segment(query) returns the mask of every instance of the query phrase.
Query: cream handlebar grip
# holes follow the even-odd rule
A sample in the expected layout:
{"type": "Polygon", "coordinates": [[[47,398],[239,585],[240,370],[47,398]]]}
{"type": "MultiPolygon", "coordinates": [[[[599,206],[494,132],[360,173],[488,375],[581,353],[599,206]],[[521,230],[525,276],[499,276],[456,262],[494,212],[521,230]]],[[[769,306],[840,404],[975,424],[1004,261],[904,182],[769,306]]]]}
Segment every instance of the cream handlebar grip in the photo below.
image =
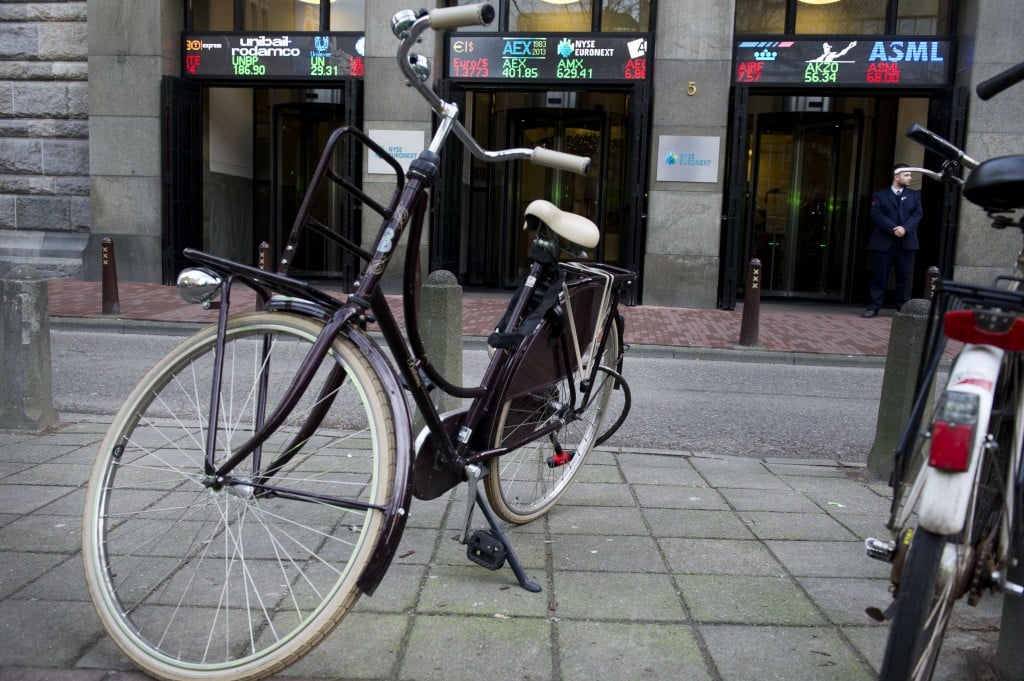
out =
{"type": "Polygon", "coordinates": [[[589,158],[552,150],[541,147],[536,147],[532,153],[531,160],[534,164],[575,173],[582,175],[587,173],[591,163],[591,159],[589,158]]]}
{"type": "Polygon", "coordinates": [[[493,7],[486,3],[434,9],[428,12],[430,27],[435,30],[456,28],[465,26],[486,25],[493,21],[495,14],[493,7]]]}

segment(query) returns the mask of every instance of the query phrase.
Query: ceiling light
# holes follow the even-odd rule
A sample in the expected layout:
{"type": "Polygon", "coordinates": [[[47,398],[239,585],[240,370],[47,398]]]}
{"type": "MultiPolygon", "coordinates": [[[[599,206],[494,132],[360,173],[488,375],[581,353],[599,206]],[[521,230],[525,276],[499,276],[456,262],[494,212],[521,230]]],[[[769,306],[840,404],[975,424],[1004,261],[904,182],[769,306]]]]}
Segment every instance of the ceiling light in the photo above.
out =
{"type": "Polygon", "coordinates": [[[815,5],[823,5],[832,4],[840,0],[798,0],[804,4],[815,5]]]}

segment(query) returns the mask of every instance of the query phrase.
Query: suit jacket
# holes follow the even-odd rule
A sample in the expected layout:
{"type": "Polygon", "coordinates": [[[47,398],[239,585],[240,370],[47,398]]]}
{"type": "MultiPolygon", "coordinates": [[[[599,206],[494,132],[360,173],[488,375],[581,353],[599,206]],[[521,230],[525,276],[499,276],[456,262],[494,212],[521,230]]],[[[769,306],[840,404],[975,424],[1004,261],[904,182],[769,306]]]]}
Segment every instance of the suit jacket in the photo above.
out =
{"type": "Polygon", "coordinates": [[[867,248],[873,251],[889,251],[896,241],[897,247],[907,251],[915,251],[920,249],[917,232],[922,215],[920,192],[908,188],[904,189],[898,198],[890,187],[873,193],[870,210],[872,229],[867,248]],[[906,234],[902,237],[893,236],[893,229],[900,224],[906,229],[906,234]]]}

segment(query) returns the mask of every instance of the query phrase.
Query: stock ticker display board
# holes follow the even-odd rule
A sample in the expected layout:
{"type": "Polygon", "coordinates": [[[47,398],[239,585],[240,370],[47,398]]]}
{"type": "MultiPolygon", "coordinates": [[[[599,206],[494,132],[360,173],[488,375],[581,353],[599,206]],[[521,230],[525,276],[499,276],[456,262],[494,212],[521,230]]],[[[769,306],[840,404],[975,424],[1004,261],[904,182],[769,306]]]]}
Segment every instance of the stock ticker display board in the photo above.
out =
{"type": "Polygon", "coordinates": [[[833,38],[821,38],[813,40],[742,40],[735,43],[733,82],[738,85],[805,87],[841,87],[888,88],[941,87],[949,83],[949,70],[952,66],[951,40],[833,38]]]}
{"type": "Polygon", "coordinates": [[[183,33],[183,76],[192,79],[257,81],[270,80],[293,80],[314,81],[328,78],[351,77],[362,77],[364,68],[363,55],[363,36],[356,34],[291,33],[183,33]]]}
{"type": "Polygon", "coordinates": [[[459,33],[448,36],[447,77],[458,80],[573,82],[582,85],[588,82],[625,82],[646,80],[648,76],[647,37],[641,34],[533,35],[500,36],[492,35],[468,35],[459,33]]]}

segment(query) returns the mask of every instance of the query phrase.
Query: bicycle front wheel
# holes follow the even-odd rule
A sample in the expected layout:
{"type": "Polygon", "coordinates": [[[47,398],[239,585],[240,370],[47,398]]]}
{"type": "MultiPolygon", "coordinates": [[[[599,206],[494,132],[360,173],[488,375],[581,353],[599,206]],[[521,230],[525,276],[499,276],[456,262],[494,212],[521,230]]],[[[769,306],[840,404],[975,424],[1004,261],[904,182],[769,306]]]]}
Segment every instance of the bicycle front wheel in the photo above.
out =
{"type": "Polygon", "coordinates": [[[546,513],[563,493],[579,471],[602,431],[615,381],[614,370],[621,352],[621,343],[616,325],[608,324],[607,339],[603,353],[596,360],[598,367],[588,392],[583,392],[582,375],[564,376],[555,384],[539,392],[516,397],[503,402],[498,413],[493,443],[499,447],[541,427],[570,405],[582,408],[558,430],[498,458],[486,478],[485,488],[488,499],[496,514],[507,522],[519,524],[530,522],[546,513]],[[571,405],[570,380],[575,382],[576,405],[571,405]]]}
{"type": "Polygon", "coordinates": [[[213,442],[215,468],[255,431],[281,399],[322,326],[294,314],[257,312],[236,317],[228,321],[215,433],[209,434],[216,327],[201,330],[168,354],[149,372],[118,412],[102,444],[89,481],[83,526],[83,551],[88,588],[103,626],[120,648],[147,673],[162,679],[257,679],[274,673],[304,655],[336,626],[360,596],[356,583],[385,525],[382,506],[395,479],[395,421],[381,381],[361,352],[347,338],[336,338],[312,383],[284,423],[224,480],[214,479],[204,471],[207,441],[213,442]]]}

